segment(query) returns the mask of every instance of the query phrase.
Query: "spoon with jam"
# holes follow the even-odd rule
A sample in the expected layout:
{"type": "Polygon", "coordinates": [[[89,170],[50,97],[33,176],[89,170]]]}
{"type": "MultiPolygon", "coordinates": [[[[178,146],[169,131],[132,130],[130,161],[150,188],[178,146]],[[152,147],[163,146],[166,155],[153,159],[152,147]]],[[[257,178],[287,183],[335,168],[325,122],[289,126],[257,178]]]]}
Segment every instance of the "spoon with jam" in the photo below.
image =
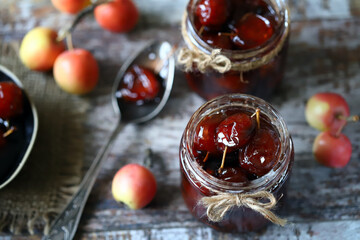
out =
{"type": "Polygon", "coordinates": [[[88,170],[81,183],[77,192],[67,206],[54,222],[48,235],[42,239],[72,239],[75,234],[82,213],[86,202],[102,164],[107,158],[113,143],[125,124],[134,124],[143,123],[155,117],[164,107],[170,95],[174,79],[175,61],[173,54],[173,47],[167,42],[153,41],[137,54],[127,60],[118,73],[114,82],[112,92],[112,98],[113,108],[118,120],[117,124],[110,137],[98,154],[88,170]]]}

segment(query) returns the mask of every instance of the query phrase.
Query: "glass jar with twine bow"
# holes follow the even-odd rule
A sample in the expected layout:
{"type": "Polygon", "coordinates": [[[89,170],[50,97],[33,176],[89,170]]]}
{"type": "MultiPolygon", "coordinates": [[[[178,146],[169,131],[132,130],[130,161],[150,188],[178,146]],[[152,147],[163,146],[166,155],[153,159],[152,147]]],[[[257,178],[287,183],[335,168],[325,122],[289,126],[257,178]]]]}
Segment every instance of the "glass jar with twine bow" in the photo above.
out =
{"type": "Polygon", "coordinates": [[[208,44],[202,37],[203,31],[198,29],[195,23],[195,12],[197,1],[195,0],[189,2],[187,9],[183,16],[181,24],[181,32],[186,46],[179,50],[178,57],[178,64],[183,67],[188,84],[192,90],[205,99],[208,100],[220,95],[230,93],[242,93],[251,94],[266,99],[270,97],[273,91],[283,79],[288,42],[290,25],[289,11],[285,0],[269,0],[264,2],[269,4],[274,11],[276,23],[272,37],[264,43],[256,47],[244,50],[233,50],[216,48],[208,44]]]}
{"type": "Polygon", "coordinates": [[[282,218],[277,215],[286,197],[286,188],[294,159],[294,153],[293,144],[286,125],[282,117],[273,107],[263,100],[250,95],[240,94],[228,94],[216,98],[206,103],[195,112],[189,121],[183,134],[180,146],[180,162],[182,195],[189,210],[197,219],[218,230],[228,232],[240,232],[257,231],[262,229],[271,222],[283,226],[286,224],[287,220],[282,218]],[[193,152],[196,129],[199,123],[206,117],[212,116],[212,114],[224,111],[227,109],[245,109],[251,112],[255,112],[256,108],[260,110],[261,114],[265,117],[278,133],[280,147],[274,165],[270,171],[261,177],[245,182],[228,182],[215,177],[204,170],[196,160],[195,154],[200,154],[193,152]]]}

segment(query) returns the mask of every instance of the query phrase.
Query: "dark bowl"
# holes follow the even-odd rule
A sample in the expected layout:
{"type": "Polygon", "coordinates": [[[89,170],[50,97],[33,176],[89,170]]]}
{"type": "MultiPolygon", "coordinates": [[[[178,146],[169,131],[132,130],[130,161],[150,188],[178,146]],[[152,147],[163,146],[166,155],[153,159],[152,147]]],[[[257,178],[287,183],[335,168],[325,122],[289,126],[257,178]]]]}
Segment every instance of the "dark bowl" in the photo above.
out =
{"type": "Polygon", "coordinates": [[[23,91],[23,113],[15,118],[11,119],[11,124],[15,126],[16,130],[9,136],[9,140],[6,144],[6,146],[0,149],[0,189],[2,188],[12,181],[20,171],[24,165],[33,147],[36,137],[38,129],[38,117],[36,109],[34,105],[25,91],[21,82],[12,72],[0,64],[0,82],[7,81],[15,82],[23,91]]]}

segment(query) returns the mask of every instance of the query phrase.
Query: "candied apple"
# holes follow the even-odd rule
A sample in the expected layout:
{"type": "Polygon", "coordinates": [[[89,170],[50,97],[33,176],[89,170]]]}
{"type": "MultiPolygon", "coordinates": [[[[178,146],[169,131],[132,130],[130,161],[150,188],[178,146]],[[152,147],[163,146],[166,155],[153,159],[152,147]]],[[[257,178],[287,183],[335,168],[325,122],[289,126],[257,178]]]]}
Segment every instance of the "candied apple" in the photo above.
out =
{"type": "Polygon", "coordinates": [[[149,69],[136,65],[134,65],[126,72],[123,78],[123,82],[120,88],[121,97],[126,101],[134,102],[141,100],[152,100],[157,97],[160,90],[161,86],[158,80],[153,72],[149,69]]]}
{"type": "Polygon", "coordinates": [[[279,138],[276,133],[276,132],[271,129],[267,128],[262,128],[257,130],[254,136],[249,144],[240,152],[239,157],[240,166],[249,172],[254,174],[259,177],[263,176],[270,171],[273,167],[277,160],[278,155],[279,151],[279,138]]]}
{"type": "Polygon", "coordinates": [[[15,83],[9,82],[0,82],[0,118],[4,119],[8,119],[18,115],[22,113],[23,109],[23,100],[22,91],[15,83]]]}
{"type": "Polygon", "coordinates": [[[255,123],[251,117],[244,113],[238,113],[228,117],[220,123],[216,130],[217,142],[219,145],[220,149],[224,149],[226,145],[230,151],[237,149],[245,145],[249,141],[255,127],[255,123]]]}
{"type": "Polygon", "coordinates": [[[244,15],[244,17],[237,22],[235,26],[235,34],[232,38],[233,42],[241,49],[249,49],[254,48],[261,45],[271,38],[273,34],[274,30],[269,20],[262,16],[252,13],[244,15]]]}
{"type": "Polygon", "coordinates": [[[197,5],[195,12],[196,15],[199,19],[200,23],[204,26],[218,26],[224,24],[227,19],[228,11],[229,11],[228,0],[200,0],[198,4],[197,5]]]}

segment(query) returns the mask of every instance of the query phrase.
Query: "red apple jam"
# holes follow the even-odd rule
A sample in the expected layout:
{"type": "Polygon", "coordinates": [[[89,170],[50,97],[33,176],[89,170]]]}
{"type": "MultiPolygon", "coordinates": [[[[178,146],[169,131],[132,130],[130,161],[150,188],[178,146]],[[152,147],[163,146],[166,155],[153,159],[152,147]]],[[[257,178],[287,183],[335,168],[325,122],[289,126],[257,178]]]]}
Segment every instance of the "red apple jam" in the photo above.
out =
{"type": "Polygon", "coordinates": [[[220,95],[230,93],[242,93],[251,94],[265,99],[270,97],[273,91],[283,78],[287,47],[288,43],[289,21],[287,6],[284,0],[277,1],[272,0],[190,0],[187,9],[187,18],[184,24],[187,37],[186,42],[189,48],[209,55],[215,49],[221,49],[221,53],[231,60],[233,64],[246,64],[250,65],[255,61],[260,61],[264,63],[250,70],[241,70],[233,68],[223,74],[210,67],[204,72],[199,71],[195,62],[191,71],[187,71],[185,75],[190,88],[204,98],[208,100],[220,95]],[[269,59],[266,55],[275,50],[279,52],[269,59]]]}
{"type": "Polygon", "coordinates": [[[180,160],[182,192],[186,204],[191,213],[199,220],[220,231],[237,232],[258,231],[265,227],[269,222],[260,214],[246,207],[233,207],[219,223],[208,220],[206,210],[199,202],[202,197],[212,196],[221,193],[254,193],[260,191],[267,191],[273,194],[278,201],[276,208],[277,212],[283,204],[286,187],[293,160],[293,145],[284,120],[276,110],[265,101],[251,95],[239,94],[228,94],[211,100],[198,109],[191,118],[183,134],[180,147],[180,160]]]}
{"type": "Polygon", "coordinates": [[[156,74],[151,70],[145,67],[141,66],[135,64],[128,69],[125,73],[123,77],[122,81],[116,94],[119,100],[140,104],[150,101],[155,101],[159,98],[159,94],[163,89],[161,77],[156,74]]]}

